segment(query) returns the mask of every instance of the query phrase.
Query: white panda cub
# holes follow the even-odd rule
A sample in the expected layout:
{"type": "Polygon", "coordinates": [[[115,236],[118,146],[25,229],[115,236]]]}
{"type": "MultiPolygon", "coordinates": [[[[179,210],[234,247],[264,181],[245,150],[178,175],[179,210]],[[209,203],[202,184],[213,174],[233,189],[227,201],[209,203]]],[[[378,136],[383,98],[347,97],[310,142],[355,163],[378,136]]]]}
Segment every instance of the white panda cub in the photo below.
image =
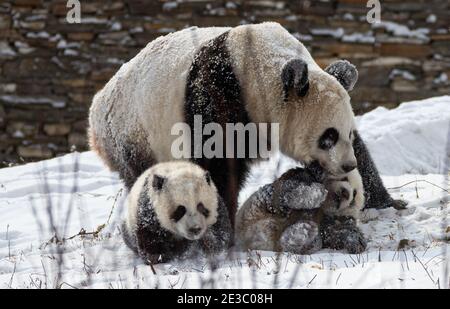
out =
{"type": "Polygon", "coordinates": [[[197,165],[184,161],[174,161],[155,165],[140,176],[132,188],[127,199],[128,216],[122,226],[125,243],[148,263],[166,262],[176,258],[188,258],[200,252],[208,254],[218,252],[229,247],[231,242],[231,226],[226,208],[218,195],[217,190],[208,173],[197,165]]]}
{"type": "Polygon", "coordinates": [[[236,242],[242,250],[257,250],[289,252],[300,254],[306,254],[314,252],[322,248],[345,249],[352,253],[364,252],[366,246],[364,237],[357,225],[359,214],[364,205],[364,194],[362,180],[357,170],[352,171],[343,179],[333,179],[329,177],[325,180],[325,175],[313,164],[305,168],[290,169],[274,182],[263,187],[253,194],[242,206],[239,210],[236,222],[236,242]]]}

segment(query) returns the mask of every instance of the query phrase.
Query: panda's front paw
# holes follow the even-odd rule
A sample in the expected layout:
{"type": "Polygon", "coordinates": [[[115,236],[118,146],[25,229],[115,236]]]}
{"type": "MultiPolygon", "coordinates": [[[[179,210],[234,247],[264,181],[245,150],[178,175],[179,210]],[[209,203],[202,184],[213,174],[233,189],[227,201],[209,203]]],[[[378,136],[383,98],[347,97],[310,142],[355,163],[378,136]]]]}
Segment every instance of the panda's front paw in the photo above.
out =
{"type": "Polygon", "coordinates": [[[306,220],[301,220],[286,228],[283,232],[280,238],[279,243],[282,252],[290,252],[296,254],[311,254],[321,249],[322,243],[319,228],[315,222],[306,220]]]}
{"type": "MultiPolygon", "coordinates": [[[[403,210],[407,209],[408,202],[403,200],[394,200],[393,198],[389,197],[386,201],[375,204],[377,206],[375,207],[371,207],[373,208],[380,209],[393,208],[397,210],[403,210]]],[[[370,206],[367,206],[367,208],[371,208],[370,206]]]]}
{"type": "Polygon", "coordinates": [[[397,210],[403,210],[407,209],[408,202],[403,200],[394,200],[392,201],[392,205],[391,207],[395,208],[397,210]]]}

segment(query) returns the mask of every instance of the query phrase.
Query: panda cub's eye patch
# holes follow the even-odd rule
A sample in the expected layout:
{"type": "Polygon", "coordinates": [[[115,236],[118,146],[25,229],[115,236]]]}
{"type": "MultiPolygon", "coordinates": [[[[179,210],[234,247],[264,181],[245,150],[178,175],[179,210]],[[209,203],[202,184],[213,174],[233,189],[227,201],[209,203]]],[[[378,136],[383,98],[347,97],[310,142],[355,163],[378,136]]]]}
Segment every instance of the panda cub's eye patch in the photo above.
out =
{"type": "Polygon", "coordinates": [[[185,207],[181,205],[179,206],[178,206],[176,210],[172,213],[171,218],[173,220],[176,222],[178,222],[186,213],[186,207],[185,207]]]}
{"type": "Polygon", "coordinates": [[[197,206],[197,210],[203,215],[206,217],[208,217],[210,213],[210,211],[202,204],[204,203],[199,203],[197,206]]]}
{"type": "Polygon", "coordinates": [[[322,135],[319,140],[318,143],[319,148],[323,150],[328,150],[335,146],[339,138],[339,134],[337,130],[334,128],[328,128],[322,135]]]}

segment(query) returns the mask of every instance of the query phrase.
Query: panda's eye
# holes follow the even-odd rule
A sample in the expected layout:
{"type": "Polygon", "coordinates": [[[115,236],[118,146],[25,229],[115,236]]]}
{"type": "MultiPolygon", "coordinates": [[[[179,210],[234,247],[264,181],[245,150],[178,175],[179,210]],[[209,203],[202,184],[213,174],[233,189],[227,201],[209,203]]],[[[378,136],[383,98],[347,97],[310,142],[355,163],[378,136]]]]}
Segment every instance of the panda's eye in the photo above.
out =
{"type": "Polygon", "coordinates": [[[335,146],[339,138],[339,134],[337,130],[334,128],[328,128],[322,135],[319,140],[318,143],[319,148],[323,150],[328,150],[335,146]]]}
{"type": "Polygon", "coordinates": [[[178,206],[176,210],[172,213],[171,218],[173,220],[176,222],[177,222],[185,215],[186,211],[186,207],[185,207],[181,205],[179,206],[178,206]]]}
{"type": "Polygon", "coordinates": [[[197,210],[203,215],[206,217],[208,217],[210,213],[210,211],[202,204],[204,203],[199,203],[197,206],[197,210]]]}

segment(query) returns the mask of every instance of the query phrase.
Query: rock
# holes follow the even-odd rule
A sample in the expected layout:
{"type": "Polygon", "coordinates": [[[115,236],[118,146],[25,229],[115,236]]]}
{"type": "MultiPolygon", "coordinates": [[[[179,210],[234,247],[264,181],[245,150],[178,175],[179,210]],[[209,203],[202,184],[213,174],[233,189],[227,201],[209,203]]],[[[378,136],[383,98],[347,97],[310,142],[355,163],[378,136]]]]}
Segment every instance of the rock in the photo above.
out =
{"type": "Polygon", "coordinates": [[[159,2],[154,1],[138,0],[128,0],[127,3],[129,7],[130,11],[131,14],[136,15],[146,15],[148,11],[153,13],[152,14],[156,15],[162,11],[162,4],[159,2]]]}
{"type": "Polygon", "coordinates": [[[348,57],[348,55],[360,54],[365,55],[369,57],[374,55],[374,51],[373,46],[365,44],[359,44],[339,43],[334,43],[330,44],[318,45],[322,49],[330,52],[334,55],[344,58],[348,57]]]}
{"type": "Polygon", "coordinates": [[[9,29],[11,25],[11,18],[7,15],[0,15],[0,30],[2,30],[9,29]]]}
{"type": "Polygon", "coordinates": [[[77,41],[92,41],[95,36],[95,33],[89,32],[77,32],[73,33],[69,33],[68,35],[68,39],[70,40],[77,41]]]}
{"type": "Polygon", "coordinates": [[[18,23],[21,29],[22,28],[28,30],[33,30],[35,31],[44,29],[46,25],[44,21],[34,21],[30,22],[22,21],[18,23]]]}
{"type": "Polygon", "coordinates": [[[391,66],[412,65],[420,65],[420,61],[415,61],[411,59],[404,57],[380,57],[372,60],[364,61],[362,64],[362,66],[370,67],[375,66],[375,67],[380,66],[386,66],[393,67],[391,66]]]}
{"type": "Polygon", "coordinates": [[[91,75],[91,79],[95,81],[107,81],[116,73],[117,69],[111,68],[106,68],[102,70],[94,70],[91,75]]]}
{"type": "Polygon", "coordinates": [[[17,54],[11,47],[8,42],[4,41],[0,41],[0,61],[3,57],[3,59],[10,59],[14,58],[17,54]]]}
{"type": "Polygon", "coordinates": [[[19,146],[18,148],[18,152],[19,156],[25,159],[48,159],[52,157],[53,155],[52,151],[46,146],[44,145],[34,145],[30,146],[19,146]]]}
{"type": "Polygon", "coordinates": [[[10,123],[9,121],[7,128],[7,132],[12,138],[16,138],[21,139],[28,137],[32,137],[37,134],[38,130],[37,124],[33,123],[19,122],[15,121],[11,121],[10,123]]]}
{"type": "Polygon", "coordinates": [[[6,113],[3,106],[1,104],[0,106],[0,128],[3,128],[5,126],[6,122],[6,113]]]}
{"type": "Polygon", "coordinates": [[[450,55],[450,50],[449,45],[450,47],[450,42],[442,40],[443,41],[434,41],[432,44],[433,51],[438,54],[440,54],[449,57],[450,55]]]}
{"type": "Polygon", "coordinates": [[[63,80],[56,80],[54,81],[55,83],[65,87],[76,88],[83,88],[89,86],[89,81],[85,79],[67,79],[63,80]]]}
{"type": "Polygon", "coordinates": [[[41,6],[43,2],[43,0],[15,0],[14,3],[15,5],[20,6],[35,6],[33,7],[41,6]]]}
{"type": "Polygon", "coordinates": [[[391,83],[391,87],[394,91],[405,92],[415,92],[419,90],[415,81],[406,80],[402,78],[397,77],[393,79],[391,83]]]}
{"type": "Polygon", "coordinates": [[[86,149],[87,147],[87,137],[85,134],[75,133],[71,133],[68,139],[69,147],[74,147],[74,148],[79,150],[86,149]]]}
{"type": "Polygon", "coordinates": [[[88,121],[86,120],[81,120],[72,124],[72,128],[75,132],[79,132],[82,133],[86,131],[88,127],[88,121]]]}
{"type": "Polygon", "coordinates": [[[383,43],[380,48],[380,52],[382,56],[396,56],[401,57],[407,55],[412,58],[425,58],[431,54],[431,50],[430,46],[426,45],[412,44],[400,44],[383,43]]]}
{"type": "Polygon", "coordinates": [[[365,67],[363,66],[358,68],[359,78],[357,83],[357,87],[389,87],[389,77],[391,70],[389,67],[380,66],[372,67],[365,67]]]}
{"type": "Polygon", "coordinates": [[[70,133],[71,129],[71,127],[69,124],[65,124],[59,123],[61,124],[46,124],[43,129],[46,134],[50,136],[64,136],[70,133]]]}
{"type": "Polygon", "coordinates": [[[0,84],[0,93],[15,93],[17,89],[17,84],[9,83],[7,84],[0,84]]]}

